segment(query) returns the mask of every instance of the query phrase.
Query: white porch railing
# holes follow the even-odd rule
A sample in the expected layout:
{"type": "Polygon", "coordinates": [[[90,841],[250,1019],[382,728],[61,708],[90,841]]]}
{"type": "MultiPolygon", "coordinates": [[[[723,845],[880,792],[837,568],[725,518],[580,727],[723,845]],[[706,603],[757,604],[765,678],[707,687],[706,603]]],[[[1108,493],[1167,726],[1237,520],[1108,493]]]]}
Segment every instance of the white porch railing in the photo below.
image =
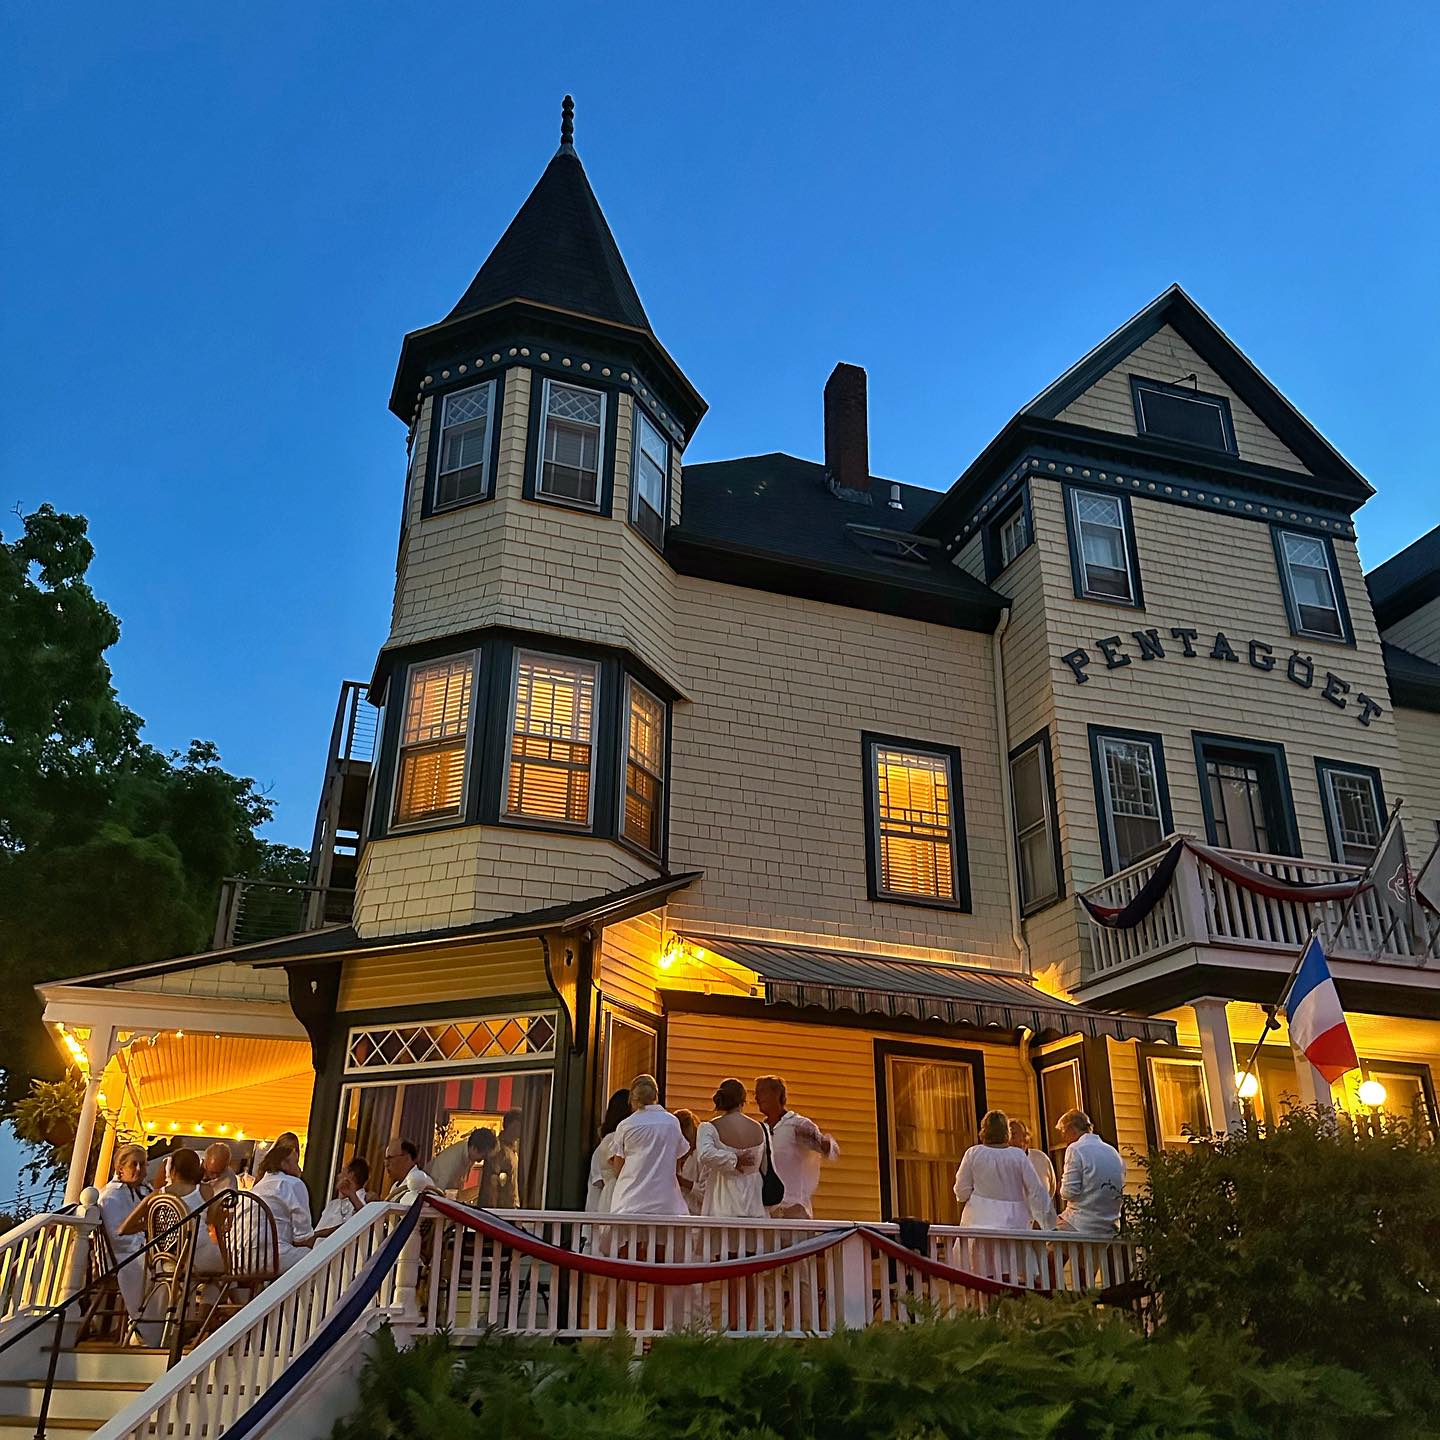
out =
{"type": "Polygon", "coordinates": [[[0,1324],[15,1317],[52,1307],[85,1287],[89,1240],[99,1221],[85,1212],[72,1210],[67,1213],[51,1213],[32,1217],[0,1236],[0,1324]]]}
{"type": "MultiPolygon", "coordinates": [[[[1414,966],[1440,957],[1440,919],[1424,911],[1421,935],[1412,935],[1403,925],[1393,927],[1373,890],[1363,892],[1340,922],[1345,902],[1329,901],[1316,904],[1267,899],[1239,885],[1206,864],[1187,848],[1182,853],[1169,889],[1146,918],[1130,929],[1112,930],[1089,922],[1092,950],[1092,976],[1130,967],[1188,946],[1211,945],[1253,951],[1296,951],[1317,921],[1327,954],[1336,959],[1414,966]]],[[[1231,850],[1227,856],[1289,884],[1320,884],[1360,878],[1364,867],[1231,850]]],[[[1106,906],[1122,907],[1136,896],[1163,858],[1164,849],[1085,892],[1088,899],[1106,906]]]]}

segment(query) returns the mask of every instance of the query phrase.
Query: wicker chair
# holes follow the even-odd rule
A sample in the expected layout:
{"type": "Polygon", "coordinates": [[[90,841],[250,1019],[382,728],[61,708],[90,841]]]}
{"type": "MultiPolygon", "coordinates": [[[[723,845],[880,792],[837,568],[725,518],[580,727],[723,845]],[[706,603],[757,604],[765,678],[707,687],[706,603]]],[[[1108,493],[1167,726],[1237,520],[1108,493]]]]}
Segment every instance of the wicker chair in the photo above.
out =
{"type": "Polygon", "coordinates": [[[191,1213],[181,1198],[164,1192],[158,1192],[151,1197],[145,1218],[145,1233],[148,1249],[146,1283],[142,1304],[146,1329],[154,1325],[155,1296],[163,1295],[164,1303],[161,1345],[171,1344],[175,1325],[183,1323],[186,1305],[183,1292],[190,1269],[190,1257],[195,1241],[197,1222],[187,1225],[181,1224],[191,1213]]]}
{"type": "MultiPolygon", "coordinates": [[[[95,1340],[123,1344],[129,1331],[131,1320],[125,1305],[116,1276],[117,1260],[107,1229],[103,1223],[90,1232],[87,1283],[94,1291],[82,1314],[76,1341],[95,1340]]],[[[143,1262],[135,1259],[130,1265],[138,1268],[143,1262]]]]}

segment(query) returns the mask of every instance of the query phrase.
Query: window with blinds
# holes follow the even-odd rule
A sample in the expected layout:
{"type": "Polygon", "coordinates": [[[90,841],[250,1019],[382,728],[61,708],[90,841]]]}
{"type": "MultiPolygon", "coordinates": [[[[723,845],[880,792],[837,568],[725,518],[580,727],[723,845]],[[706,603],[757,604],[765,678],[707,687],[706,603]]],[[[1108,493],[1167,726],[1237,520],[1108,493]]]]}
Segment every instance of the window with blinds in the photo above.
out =
{"type": "Polygon", "coordinates": [[[589,826],[591,819],[593,751],[595,735],[597,667],[590,662],[521,652],[516,661],[505,810],[509,817],[576,826],[589,826]]]}
{"type": "Polygon", "coordinates": [[[468,742],[475,663],[473,653],[412,666],[409,671],[401,733],[393,816],[396,825],[460,815],[463,809],[468,742]]]}
{"type": "Polygon", "coordinates": [[[657,856],[662,850],[665,750],[665,708],[662,702],[633,680],[626,680],[627,741],[623,822],[623,833],[626,839],[657,856]]]}
{"type": "Polygon", "coordinates": [[[957,900],[956,837],[950,760],[947,754],[875,743],[871,747],[871,777],[874,823],[875,888],[879,895],[948,902],[957,900]]]}

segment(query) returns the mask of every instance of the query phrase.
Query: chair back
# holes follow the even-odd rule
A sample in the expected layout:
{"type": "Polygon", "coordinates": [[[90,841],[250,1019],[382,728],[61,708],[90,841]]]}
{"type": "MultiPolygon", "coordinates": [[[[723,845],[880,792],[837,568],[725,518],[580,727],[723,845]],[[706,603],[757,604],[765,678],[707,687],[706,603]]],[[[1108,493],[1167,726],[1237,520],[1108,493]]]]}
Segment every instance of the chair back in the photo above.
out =
{"type": "Polygon", "coordinates": [[[247,1282],[260,1282],[276,1278],[280,1274],[278,1232],[274,1217],[263,1199],[248,1191],[237,1191],[233,1202],[211,1206],[216,1220],[216,1234],[224,1260],[225,1274],[230,1278],[247,1282]]]}
{"type": "Polygon", "coordinates": [[[152,1198],[146,1214],[146,1245],[154,1242],[149,1251],[151,1269],[179,1269],[195,1238],[195,1223],[174,1228],[187,1218],[190,1212],[183,1198],[159,1191],[152,1198]]]}

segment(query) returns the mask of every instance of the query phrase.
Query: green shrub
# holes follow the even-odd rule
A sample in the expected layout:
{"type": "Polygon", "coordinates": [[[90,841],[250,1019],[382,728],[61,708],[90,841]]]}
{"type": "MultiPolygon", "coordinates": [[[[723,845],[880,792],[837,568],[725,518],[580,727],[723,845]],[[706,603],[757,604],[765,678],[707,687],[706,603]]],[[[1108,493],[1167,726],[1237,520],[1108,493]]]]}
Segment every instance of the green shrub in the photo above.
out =
{"type": "Polygon", "coordinates": [[[1406,1126],[1387,1121],[1383,1131],[1339,1123],[1327,1112],[1297,1109],[1263,1138],[1253,1134],[1202,1142],[1148,1157],[1148,1189],[1130,1208],[1127,1228],[1142,1247],[1144,1275],[1156,1292],[1165,1329],[1189,1330],[1201,1325],[1245,1332],[1266,1360],[1302,1359],[1343,1366],[1366,1373],[1397,1408],[1434,1411],[1440,1382],[1440,1149],[1406,1126]]]}
{"type": "Polygon", "coordinates": [[[1294,1362],[1263,1366],[1241,1338],[1208,1333],[1145,1338],[1126,1316],[1071,1303],[1033,1301],[1001,1307],[998,1313],[874,1328],[793,1343],[685,1335],[662,1338],[637,1365],[628,1339],[567,1345],[495,1335],[472,1347],[453,1347],[445,1337],[431,1337],[400,1353],[385,1331],[365,1372],[356,1415],[335,1427],[334,1440],[675,1440],[935,1440],[943,1436],[1059,1440],[1110,1436],[1170,1440],[1336,1440],[1384,1414],[1369,1385],[1352,1373],[1294,1362]]]}

